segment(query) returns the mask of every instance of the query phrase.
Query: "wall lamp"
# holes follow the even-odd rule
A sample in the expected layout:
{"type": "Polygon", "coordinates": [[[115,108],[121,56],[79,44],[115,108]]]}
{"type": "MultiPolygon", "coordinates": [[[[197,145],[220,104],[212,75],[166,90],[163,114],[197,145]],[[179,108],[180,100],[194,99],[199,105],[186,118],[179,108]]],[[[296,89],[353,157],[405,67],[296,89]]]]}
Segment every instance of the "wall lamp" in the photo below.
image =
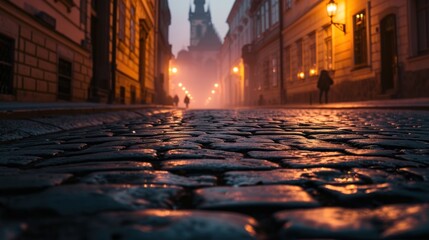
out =
{"type": "Polygon", "coordinates": [[[339,29],[343,32],[346,33],[346,25],[341,23],[337,23],[333,21],[333,17],[336,15],[337,9],[337,4],[334,0],[330,0],[328,4],[327,3],[327,8],[326,8],[328,16],[331,18],[331,25],[333,25],[339,29]]]}

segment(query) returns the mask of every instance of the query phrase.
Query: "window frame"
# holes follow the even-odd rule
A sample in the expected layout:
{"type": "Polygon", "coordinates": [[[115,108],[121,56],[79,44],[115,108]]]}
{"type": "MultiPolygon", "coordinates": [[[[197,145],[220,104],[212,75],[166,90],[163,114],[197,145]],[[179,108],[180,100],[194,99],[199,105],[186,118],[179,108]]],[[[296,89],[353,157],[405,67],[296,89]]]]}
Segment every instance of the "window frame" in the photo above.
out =
{"type": "Polygon", "coordinates": [[[353,58],[353,62],[355,67],[360,67],[367,66],[369,58],[368,53],[368,22],[367,13],[365,9],[353,15],[353,58]],[[359,18],[364,18],[361,20],[357,19],[359,18]]]}

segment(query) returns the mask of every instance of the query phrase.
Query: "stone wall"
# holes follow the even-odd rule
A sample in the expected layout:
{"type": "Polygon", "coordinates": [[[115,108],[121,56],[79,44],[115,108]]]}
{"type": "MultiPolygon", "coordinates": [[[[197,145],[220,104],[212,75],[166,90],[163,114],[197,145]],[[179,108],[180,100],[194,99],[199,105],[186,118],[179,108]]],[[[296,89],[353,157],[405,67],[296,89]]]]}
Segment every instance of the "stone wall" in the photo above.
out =
{"type": "Polygon", "coordinates": [[[62,58],[72,63],[71,101],[87,101],[88,89],[92,74],[92,63],[89,52],[59,33],[54,30],[44,26],[27,14],[16,9],[13,9],[13,15],[6,11],[7,9],[0,8],[0,17],[2,24],[0,24],[0,33],[15,40],[14,76],[13,85],[14,90],[12,96],[0,96],[0,100],[26,101],[39,102],[50,102],[57,101],[58,85],[58,60],[62,58]]]}

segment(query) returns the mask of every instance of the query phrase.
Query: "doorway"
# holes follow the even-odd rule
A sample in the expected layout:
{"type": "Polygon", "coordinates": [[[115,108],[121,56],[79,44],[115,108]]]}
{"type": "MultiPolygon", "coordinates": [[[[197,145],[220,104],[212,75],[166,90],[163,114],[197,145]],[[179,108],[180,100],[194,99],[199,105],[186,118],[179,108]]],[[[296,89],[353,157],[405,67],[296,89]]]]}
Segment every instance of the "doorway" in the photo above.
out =
{"type": "Polygon", "coordinates": [[[380,23],[381,45],[381,93],[384,94],[389,90],[395,88],[395,80],[397,76],[398,62],[397,46],[396,17],[394,14],[390,14],[382,19],[380,23]]]}

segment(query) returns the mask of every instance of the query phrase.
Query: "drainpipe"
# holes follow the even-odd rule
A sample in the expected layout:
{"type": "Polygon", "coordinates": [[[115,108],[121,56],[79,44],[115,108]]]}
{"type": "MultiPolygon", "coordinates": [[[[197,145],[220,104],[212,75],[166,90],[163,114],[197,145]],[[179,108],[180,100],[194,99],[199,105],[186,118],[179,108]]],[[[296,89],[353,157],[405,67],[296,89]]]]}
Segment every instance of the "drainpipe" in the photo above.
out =
{"type": "Polygon", "coordinates": [[[113,10],[112,19],[113,17],[112,26],[112,40],[111,69],[111,90],[110,94],[109,103],[112,104],[115,102],[116,82],[116,65],[117,45],[117,18],[118,4],[118,0],[113,0],[113,10]]]}
{"type": "Polygon", "coordinates": [[[279,1],[279,63],[280,87],[280,104],[286,104],[286,90],[284,80],[284,72],[283,67],[284,62],[283,55],[284,55],[283,44],[284,41],[282,32],[283,28],[283,1],[279,1]]]}

